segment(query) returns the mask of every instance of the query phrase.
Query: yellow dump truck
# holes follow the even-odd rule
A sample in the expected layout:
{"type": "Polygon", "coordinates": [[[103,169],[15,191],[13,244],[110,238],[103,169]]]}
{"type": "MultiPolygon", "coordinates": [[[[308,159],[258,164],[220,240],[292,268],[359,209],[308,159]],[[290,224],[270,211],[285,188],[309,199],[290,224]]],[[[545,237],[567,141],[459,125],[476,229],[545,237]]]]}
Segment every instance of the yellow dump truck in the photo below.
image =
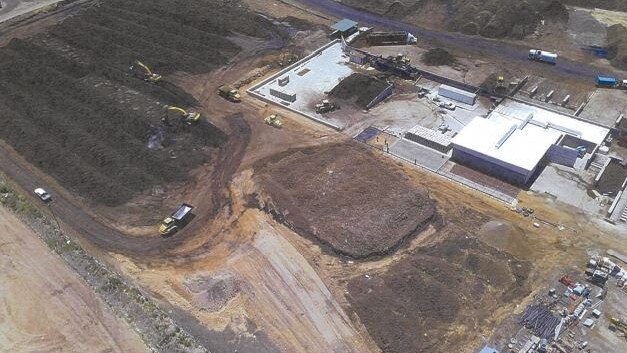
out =
{"type": "Polygon", "coordinates": [[[193,210],[193,206],[183,203],[168,217],[164,219],[162,223],[159,228],[160,235],[166,236],[174,234],[188,222],[193,210]]]}

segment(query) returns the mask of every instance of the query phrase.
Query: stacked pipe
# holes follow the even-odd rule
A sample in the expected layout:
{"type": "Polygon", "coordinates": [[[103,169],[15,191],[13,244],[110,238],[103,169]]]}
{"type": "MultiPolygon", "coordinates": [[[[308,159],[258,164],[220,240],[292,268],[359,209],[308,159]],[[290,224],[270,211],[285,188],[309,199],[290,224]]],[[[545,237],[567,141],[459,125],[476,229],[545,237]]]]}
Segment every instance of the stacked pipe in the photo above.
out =
{"type": "Polygon", "coordinates": [[[520,323],[534,332],[538,337],[548,339],[555,336],[555,330],[562,319],[556,317],[542,304],[535,303],[528,306],[518,319],[518,323],[520,323]]]}

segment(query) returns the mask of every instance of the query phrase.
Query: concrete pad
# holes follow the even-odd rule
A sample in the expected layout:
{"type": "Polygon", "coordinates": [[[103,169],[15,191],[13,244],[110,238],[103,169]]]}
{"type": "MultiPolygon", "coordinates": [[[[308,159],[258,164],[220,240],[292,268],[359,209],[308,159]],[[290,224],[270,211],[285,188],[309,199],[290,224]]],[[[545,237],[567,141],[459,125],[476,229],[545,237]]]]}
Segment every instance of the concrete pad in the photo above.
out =
{"type": "Polygon", "coordinates": [[[530,189],[541,194],[549,194],[557,198],[557,200],[581,209],[588,213],[598,215],[605,215],[605,210],[609,209],[609,205],[601,206],[591,193],[589,195],[588,190],[592,184],[595,176],[593,172],[587,171],[576,171],[571,168],[552,164],[545,167],[545,168],[533,184],[530,189]]]}
{"type": "Polygon", "coordinates": [[[597,89],[593,94],[579,116],[587,120],[593,121],[610,128],[615,126],[616,121],[621,114],[627,115],[627,91],[616,89],[597,89]]]}
{"type": "Polygon", "coordinates": [[[326,98],[325,92],[329,91],[345,78],[351,75],[354,71],[348,57],[344,54],[340,41],[334,41],[324,46],[302,60],[270,77],[259,84],[249,89],[249,93],[261,99],[284,107],[310,118],[328,123],[338,129],[343,129],[346,125],[341,121],[315,113],[315,104],[319,103],[326,98]],[[271,89],[296,94],[296,99],[292,102],[275,96],[270,93],[271,89]],[[288,77],[288,83],[284,81],[288,77]]]}
{"type": "Polygon", "coordinates": [[[390,146],[389,151],[391,154],[432,171],[437,171],[449,160],[449,156],[409,140],[404,139],[400,139],[391,145],[390,146]]]}

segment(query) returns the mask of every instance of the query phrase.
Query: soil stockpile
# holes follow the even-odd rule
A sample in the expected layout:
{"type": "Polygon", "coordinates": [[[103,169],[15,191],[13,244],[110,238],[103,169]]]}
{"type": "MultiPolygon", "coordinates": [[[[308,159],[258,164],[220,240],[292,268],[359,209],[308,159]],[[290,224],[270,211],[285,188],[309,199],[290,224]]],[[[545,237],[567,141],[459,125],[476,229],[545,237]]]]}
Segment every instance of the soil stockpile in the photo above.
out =
{"type": "Polygon", "coordinates": [[[613,66],[623,70],[627,70],[627,28],[622,25],[616,24],[608,28],[607,35],[607,41],[609,45],[608,50],[608,59],[610,59],[613,66]]]}
{"type": "Polygon", "coordinates": [[[617,159],[612,159],[612,161],[608,164],[603,173],[596,186],[596,190],[603,194],[608,194],[615,197],[620,190],[627,177],[627,165],[623,165],[617,159]]]}
{"type": "Polygon", "coordinates": [[[361,145],[346,143],[290,151],[257,164],[255,170],[257,177],[270,197],[273,204],[264,206],[274,209],[287,224],[301,234],[315,237],[338,253],[358,258],[387,253],[395,248],[406,238],[424,227],[435,216],[435,204],[429,197],[427,191],[411,184],[398,168],[382,161],[361,145]]]}
{"type": "Polygon", "coordinates": [[[542,12],[543,18],[551,20],[558,22],[567,23],[569,19],[569,12],[562,2],[558,0],[553,0],[542,12]]]}
{"type": "Polygon", "coordinates": [[[334,98],[352,102],[361,108],[366,109],[370,103],[386,89],[390,85],[386,82],[376,78],[358,73],[355,73],[344,79],[330,91],[329,95],[334,98]]]}
{"type": "Polygon", "coordinates": [[[441,48],[434,48],[424,53],[422,57],[422,62],[427,65],[432,66],[436,66],[451,65],[455,63],[456,61],[455,57],[446,50],[441,48]]]}
{"type": "Polygon", "coordinates": [[[191,170],[212,160],[216,150],[226,142],[226,135],[206,120],[195,126],[164,126],[160,121],[164,103],[193,110],[196,99],[165,79],[157,84],[151,84],[129,74],[128,68],[136,60],[141,60],[155,72],[164,76],[179,70],[194,73],[206,72],[223,65],[241,50],[227,38],[239,34],[263,37],[269,36],[274,27],[268,21],[229,2],[202,0],[145,0],[131,1],[111,0],[86,9],[41,33],[27,39],[15,39],[0,51],[0,137],[31,163],[52,176],[68,189],[95,203],[113,206],[123,204],[138,194],[167,184],[187,182],[191,170]]]}
{"type": "Polygon", "coordinates": [[[457,351],[461,343],[477,336],[476,328],[486,324],[493,310],[521,299],[530,292],[527,280],[531,265],[487,245],[457,226],[447,225],[434,235],[434,239],[382,273],[375,273],[354,278],[347,285],[351,306],[384,353],[425,352],[443,353],[457,351]]]}

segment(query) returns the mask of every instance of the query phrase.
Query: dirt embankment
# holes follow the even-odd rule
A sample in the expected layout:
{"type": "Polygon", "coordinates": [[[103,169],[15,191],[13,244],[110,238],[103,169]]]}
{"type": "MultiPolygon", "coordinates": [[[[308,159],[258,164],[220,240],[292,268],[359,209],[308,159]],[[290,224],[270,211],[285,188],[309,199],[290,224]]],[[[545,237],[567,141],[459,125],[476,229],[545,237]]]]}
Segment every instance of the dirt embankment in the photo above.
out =
{"type": "Polygon", "coordinates": [[[384,254],[395,248],[405,239],[427,224],[435,216],[435,204],[429,197],[426,190],[413,186],[398,168],[383,162],[363,146],[352,143],[347,143],[289,151],[258,163],[255,167],[256,176],[272,199],[272,204],[266,206],[278,212],[281,218],[299,233],[315,237],[338,253],[358,258],[384,254]]]}
{"type": "Polygon", "coordinates": [[[624,25],[617,24],[608,28],[607,35],[607,40],[609,47],[608,53],[608,57],[611,61],[612,65],[618,68],[623,70],[627,70],[627,29],[624,25]]]}
{"type": "Polygon", "coordinates": [[[0,352],[89,352],[133,353],[148,352],[147,348],[127,323],[114,315],[84,282],[78,279],[71,269],[60,259],[46,248],[35,233],[4,207],[0,206],[0,230],[2,234],[0,245],[0,316],[0,352]]]}
{"type": "Polygon", "coordinates": [[[0,107],[3,113],[0,119],[0,136],[31,163],[53,177],[68,189],[95,203],[110,206],[122,205],[142,193],[161,192],[168,185],[187,182],[191,177],[189,172],[215,158],[217,149],[225,143],[226,135],[216,127],[204,121],[193,127],[184,125],[164,126],[160,120],[164,103],[192,110],[197,101],[190,95],[164,78],[163,82],[151,84],[130,75],[127,68],[139,59],[158,74],[165,75],[179,71],[194,73],[207,72],[223,65],[240,52],[240,48],[227,38],[238,35],[269,37],[275,35],[275,27],[269,21],[230,2],[204,0],[182,1],[129,1],[112,0],[90,7],[37,35],[27,39],[15,39],[0,51],[0,107]]]}
{"type": "Polygon", "coordinates": [[[452,352],[464,345],[459,342],[468,342],[478,334],[477,329],[486,325],[496,310],[527,295],[530,291],[527,280],[530,270],[529,263],[520,261],[509,254],[487,245],[466,230],[456,225],[447,225],[423,246],[415,250],[405,259],[381,272],[353,278],[348,284],[349,298],[353,308],[381,349],[386,353],[417,352],[452,352]]]}
{"type": "Polygon", "coordinates": [[[428,17],[442,18],[436,26],[440,29],[460,32],[492,38],[509,37],[521,38],[534,32],[537,25],[541,19],[563,21],[564,11],[558,11],[559,17],[554,16],[557,9],[563,8],[562,3],[551,0],[531,0],[527,1],[509,0],[460,0],[444,1],[440,0],[430,1],[393,1],[369,0],[365,1],[351,0],[341,0],[350,6],[398,20],[409,20],[424,19],[428,21],[428,17]]]}

